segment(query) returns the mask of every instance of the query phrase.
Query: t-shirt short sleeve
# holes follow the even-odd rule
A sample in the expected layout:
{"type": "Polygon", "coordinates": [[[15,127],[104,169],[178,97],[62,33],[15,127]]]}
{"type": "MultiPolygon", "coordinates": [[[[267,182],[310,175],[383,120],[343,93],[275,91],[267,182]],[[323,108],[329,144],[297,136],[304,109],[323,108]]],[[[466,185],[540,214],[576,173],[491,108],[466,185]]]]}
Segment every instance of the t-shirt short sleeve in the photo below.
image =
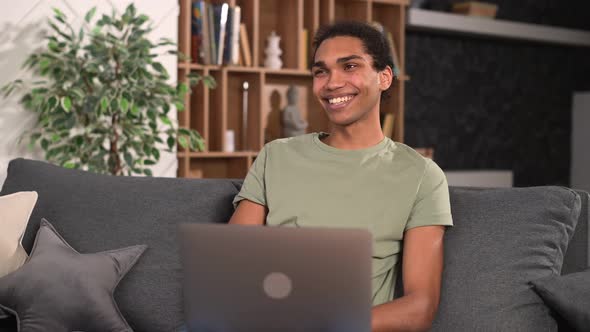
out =
{"type": "Polygon", "coordinates": [[[265,173],[267,154],[268,147],[265,145],[258,155],[245,178],[240,191],[234,198],[233,203],[234,209],[236,208],[239,202],[245,199],[266,206],[266,192],[265,173]]]}
{"type": "Polygon", "coordinates": [[[411,213],[405,228],[406,231],[412,228],[423,226],[431,226],[436,225],[449,226],[453,225],[450,207],[449,191],[446,178],[441,168],[436,163],[427,158],[427,162],[422,180],[420,184],[414,204],[412,208],[411,213]]]}

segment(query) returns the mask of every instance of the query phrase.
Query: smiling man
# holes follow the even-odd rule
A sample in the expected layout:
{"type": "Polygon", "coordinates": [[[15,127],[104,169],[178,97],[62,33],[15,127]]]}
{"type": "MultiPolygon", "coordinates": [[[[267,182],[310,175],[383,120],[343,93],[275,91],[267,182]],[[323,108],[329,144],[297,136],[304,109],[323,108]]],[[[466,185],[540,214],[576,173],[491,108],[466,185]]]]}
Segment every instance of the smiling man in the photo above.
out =
{"type": "Polygon", "coordinates": [[[386,96],[394,78],[392,58],[390,48],[384,35],[367,24],[356,22],[342,22],[320,29],[314,39],[315,52],[312,63],[313,91],[328,116],[330,128],[328,133],[312,133],[296,137],[276,140],[265,145],[249,172],[238,195],[234,199],[235,211],[229,223],[277,226],[312,227],[347,227],[368,229],[373,235],[372,280],[373,301],[372,331],[424,331],[430,328],[438,307],[443,263],[443,238],[445,226],[452,226],[448,187],[443,171],[431,160],[424,158],[408,146],[393,141],[383,135],[379,121],[380,103],[386,96]],[[401,264],[404,295],[394,299],[395,282],[401,264]]]}

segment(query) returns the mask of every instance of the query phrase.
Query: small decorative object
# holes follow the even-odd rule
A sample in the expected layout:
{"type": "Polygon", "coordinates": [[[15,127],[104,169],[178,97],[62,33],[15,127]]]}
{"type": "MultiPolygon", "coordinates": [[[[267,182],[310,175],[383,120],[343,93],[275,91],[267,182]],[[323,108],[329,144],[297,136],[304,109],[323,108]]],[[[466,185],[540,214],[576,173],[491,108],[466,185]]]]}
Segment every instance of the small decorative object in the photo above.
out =
{"type": "Polygon", "coordinates": [[[305,120],[302,119],[297,104],[298,96],[298,92],[295,86],[291,85],[287,92],[287,96],[288,104],[282,113],[283,131],[283,136],[288,137],[296,136],[304,134],[308,124],[305,120]]]}
{"type": "Polygon", "coordinates": [[[426,147],[424,148],[415,148],[415,151],[422,155],[423,157],[431,159],[434,159],[434,148],[430,147],[426,147]]]}
{"type": "Polygon", "coordinates": [[[491,3],[472,1],[467,1],[453,4],[452,11],[455,13],[461,14],[469,16],[474,16],[486,18],[494,18],[496,15],[498,7],[497,5],[491,3]]]}
{"type": "Polygon", "coordinates": [[[235,150],[235,134],[234,130],[227,130],[225,133],[225,140],[224,151],[227,152],[234,152],[235,150]]]}
{"type": "Polygon", "coordinates": [[[243,83],[242,110],[242,145],[241,143],[242,150],[246,150],[247,146],[248,118],[248,95],[249,85],[248,81],[244,81],[243,83]]]}
{"type": "Polygon", "coordinates": [[[266,68],[275,69],[281,69],[283,64],[280,56],[282,52],[279,45],[280,41],[280,36],[276,35],[275,31],[272,31],[271,35],[267,39],[267,47],[265,51],[266,56],[264,64],[266,68]]]}

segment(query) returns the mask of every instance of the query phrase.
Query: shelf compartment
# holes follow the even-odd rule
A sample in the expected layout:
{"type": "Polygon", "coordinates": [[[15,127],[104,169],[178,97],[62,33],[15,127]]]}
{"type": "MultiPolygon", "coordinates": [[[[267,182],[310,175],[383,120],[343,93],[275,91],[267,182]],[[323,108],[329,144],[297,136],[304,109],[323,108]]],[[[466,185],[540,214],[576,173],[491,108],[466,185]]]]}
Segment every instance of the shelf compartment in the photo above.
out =
{"type": "Polygon", "coordinates": [[[344,20],[371,21],[371,1],[345,0],[335,0],[334,5],[334,19],[337,21],[344,20]]]}
{"type": "Polygon", "coordinates": [[[395,6],[379,3],[373,3],[372,8],[372,21],[382,24],[386,32],[391,33],[394,45],[395,54],[398,60],[401,73],[402,74],[405,67],[404,58],[405,60],[405,38],[404,34],[405,20],[405,14],[406,12],[404,8],[399,6],[395,6]]]}
{"type": "Polygon", "coordinates": [[[260,0],[259,40],[257,45],[259,58],[258,65],[264,68],[264,61],[266,56],[264,52],[267,46],[267,39],[273,30],[281,39],[279,44],[282,51],[281,59],[283,63],[283,68],[287,68],[298,69],[298,49],[300,36],[299,32],[302,28],[303,24],[303,0],[284,0],[280,1],[272,0],[260,0]]]}
{"type": "Polygon", "coordinates": [[[247,157],[225,158],[221,157],[217,158],[190,158],[188,170],[185,175],[190,178],[228,178],[243,179],[247,174],[247,172],[252,162],[252,156],[245,156],[247,157]]]}
{"type": "Polygon", "coordinates": [[[233,72],[229,72],[227,76],[227,113],[225,130],[233,130],[235,139],[234,145],[236,151],[258,151],[263,145],[260,126],[261,120],[261,107],[260,102],[262,78],[262,73],[233,72]],[[243,86],[244,82],[248,82],[247,114],[246,131],[244,134],[243,115],[243,86]]]}
{"type": "MultiPolygon", "coordinates": [[[[185,101],[186,108],[185,111],[179,113],[179,118],[186,118],[190,124],[190,128],[198,131],[205,141],[205,150],[207,150],[209,139],[209,89],[201,81],[197,85],[191,88],[191,95],[184,97],[188,100],[185,101]]],[[[203,70],[193,70],[191,71],[202,75],[207,75],[209,71],[203,70]]],[[[184,125],[183,120],[179,124],[184,125]]]]}
{"type": "MultiPolygon", "coordinates": [[[[225,131],[225,122],[226,115],[225,113],[227,101],[227,71],[223,70],[213,70],[208,72],[215,80],[217,84],[216,88],[209,91],[208,124],[208,131],[209,129],[208,140],[206,143],[207,151],[223,151],[223,134],[225,131]]],[[[194,107],[198,108],[203,106],[196,104],[194,107]]]]}
{"type": "Polygon", "coordinates": [[[287,103],[286,93],[290,85],[294,85],[297,89],[299,94],[297,104],[302,118],[308,122],[307,133],[312,132],[325,131],[328,125],[327,117],[321,106],[316,100],[312,91],[312,81],[310,77],[292,76],[282,76],[266,75],[262,100],[262,127],[264,131],[264,141],[268,142],[278,138],[284,138],[282,120],[282,110],[286,107],[287,103]]]}
{"type": "Polygon", "coordinates": [[[257,46],[259,44],[260,36],[260,30],[259,26],[260,18],[260,0],[237,0],[235,4],[241,7],[241,23],[245,24],[247,32],[251,53],[252,60],[252,64],[255,68],[259,62],[259,50],[257,46]]]}

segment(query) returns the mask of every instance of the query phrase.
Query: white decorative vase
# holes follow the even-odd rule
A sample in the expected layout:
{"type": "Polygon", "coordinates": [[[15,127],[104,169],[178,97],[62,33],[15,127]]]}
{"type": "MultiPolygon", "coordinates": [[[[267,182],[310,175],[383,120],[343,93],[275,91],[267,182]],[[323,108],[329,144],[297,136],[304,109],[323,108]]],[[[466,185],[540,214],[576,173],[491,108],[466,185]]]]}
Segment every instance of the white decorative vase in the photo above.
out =
{"type": "Polygon", "coordinates": [[[283,64],[280,56],[282,52],[279,45],[280,41],[280,36],[276,35],[275,31],[272,31],[271,35],[267,39],[267,46],[265,50],[266,57],[264,64],[265,67],[271,69],[281,69],[283,64]]]}

